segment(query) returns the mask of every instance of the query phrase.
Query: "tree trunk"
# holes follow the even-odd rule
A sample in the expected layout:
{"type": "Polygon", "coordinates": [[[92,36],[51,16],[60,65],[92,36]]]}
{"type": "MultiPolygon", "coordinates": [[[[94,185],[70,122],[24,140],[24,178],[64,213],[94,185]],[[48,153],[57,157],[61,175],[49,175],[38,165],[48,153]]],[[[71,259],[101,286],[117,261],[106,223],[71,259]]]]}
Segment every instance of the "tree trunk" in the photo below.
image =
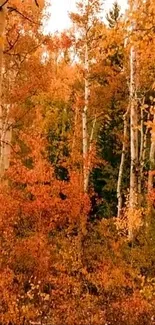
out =
{"type": "MultiPolygon", "coordinates": [[[[131,44],[130,53],[130,90],[129,88],[130,94],[130,153],[131,157],[130,176],[130,182],[129,201],[130,217],[133,213],[134,215],[134,211],[138,206],[138,179],[139,167],[138,146],[138,112],[137,91],[137,72],[136,74],[137,66],[136,49],[134,44],[131,44]]],[[[131,9],[131,13],[133,10],[133,12],[137,10],[137,6],[138,2],[134,1],[133,6],[131,9]]],[[[132,240],[133,236],[133,231],[132,227],[130,227],[129,232],[129,239],[132,240]]],[[[134,19],[131,24],[132,32],[134,32],[136,23],[134,19]]]]}
{"type": "Polygon", "coordinates": [[[117,217],[119,217],[121,216],[122,206],[122,181],[124,169],[125,158],[127,146],[126,147],[127,139],[127,130],[128,122],[129,106],[126,112],[123,117],[124,123],[124,134],[123,143],[121,159],[119,170],[117,186],[117,198],[118,202],[117,211],[117,217]]]}
{"type": "Polygon", "coordinates": [[[88,188],[88,165],[87,161],[88,157],[88,140],[87,121],[87,115],[89,100],[89,65],[88,46],[87,41],[86,39],[85,48],[85,64],[84,68],[85,72],[85,77],[84,84],[85,82],[84,97],[84,108],[82,114],[82,121],[83,139],[83,176],[84,188],[84,192],[87,192],[88,188]]]}
{"type": "Polygon", "coordinates": [[[130,180],[130,198],[129,205],[130,203],[130,208],[134,208],[137,207],[138,199],[138,111],[136,93],[136,55],[134,46],[131,47],[130,56],[130,145],[131,159],[130,180]]]}
{"type": "MultiPolygon", "coordinates": [[[[141,205],[143,198],[142,194],[144,189],[145,184],[144,175],[144,168],[146,160],[147,142],[147,140],[149,129],[148,125],[146,125],[146,128],[144,132],[144,110],[143,108],[144,102],[142,103],[141,112],[141,137],[140,154],[140,165],[139,178],[138,191],[140,196],[139,205],[141,205]]],[[[150,113],[148,113],[147,116],[147,122],[149,122],[150,118],[150,113]]]]}
{"type": "MultiPolygon", "coordinates": [[[[12,132],[12,128],[11,121],[9,117],[10,110],[10,106],[8,103],[6,110],[6,115],[5,120],[3,120],[2,128],[1,145],[1,155],[0,159],[1,167],[1,178],[6,170],[9,168],[10,162],[11,148],[12,132]]],[[[4,119],[4,116],[3,117],[4,119]]]]}
{"type": "Polygon", "coordinates": [[[140,197],[142,193],[142,181],[143,177],[144,161],[144,156],[145,158],[144,151],[144,142],[145,138],[144,129],[144,107],[143,109],[144,101],[144,97],[142,102],[141,109],[141,115],[140,132],[140,146],[139,163],[139,170],[138,187],[138,192],[140,197]]]}
{"type": "Polygon", "coordinates": [[[94,118],[92,127],[89,141],[89,146],[87,161],[87,168],[86,183],[86,189],[88,189],[89,180],[91,168],[92,156],[92,145],[94,137],[95,130],[97,119],[95,115],[95,118],[94,118]]]}
{"type": "Polygon", "coordinates": [[[150,155],[149,159],[150,163],[150,168],[148,178],[148,192],[150,192],[152,190],[153,186],[154,177],[153,173],[155,170],[155,115],[154,113],[153,124],[153,125],[151,133],[151,140],[150,155]]]}
{"type": "Polygon", "coordinates": [[[4,1],[0,0],[0,6],[2,6],[0,12],[0,179],[3,175],[4,169],[4,161],[5,163],[4,156],[4,149],[5,145],[4,138],[4,131],[3,118],[3,114],[2,95],[2,89],[3,71],[3,59],[4,43],[4,39],[6,20],[6,5],[3,5],[4,1]]]}

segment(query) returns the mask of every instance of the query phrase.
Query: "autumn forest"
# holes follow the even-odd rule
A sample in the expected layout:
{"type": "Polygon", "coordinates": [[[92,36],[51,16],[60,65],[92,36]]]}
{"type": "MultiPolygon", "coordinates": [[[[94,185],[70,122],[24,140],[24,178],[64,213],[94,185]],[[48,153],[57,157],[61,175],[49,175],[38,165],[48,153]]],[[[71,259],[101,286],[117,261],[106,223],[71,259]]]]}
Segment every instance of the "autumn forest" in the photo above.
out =
{"type": "Polygon", "coordinates": [[[117,2],[114,2],[108,13],[104,14],[104,0],[77,0],[75,13],[70,11],[71,27],[61,32],[45,34],[44,25],[48,18],[48,6],[52,4],[42,0],[0,0],[0,325],[155,325],[155,4],[154,0],[129,0],[127,11],[123,14],[117,2]]]}

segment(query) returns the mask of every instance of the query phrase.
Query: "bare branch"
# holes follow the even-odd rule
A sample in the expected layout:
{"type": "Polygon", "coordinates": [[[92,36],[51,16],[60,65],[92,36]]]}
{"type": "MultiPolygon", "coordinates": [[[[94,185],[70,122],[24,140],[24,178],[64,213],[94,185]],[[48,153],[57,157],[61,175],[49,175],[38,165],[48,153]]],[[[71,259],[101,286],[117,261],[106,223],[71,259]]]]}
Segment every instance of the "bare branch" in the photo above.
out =
{"type": "Polygon", "coordinates": [[[11,147],[11,148],[14,152],[14,153],[18,154],[18,153],[14,148],[14,147],[10,142],[3,140],[1,140],[1,144],[7,145],[11,147]]]}
{"type": "Polygon", "coordinates": [[[1,5],[0,6],[0,12],[2,10],[5,5],[6,4],[7,4],[9,0],[5,0],[3,4],[1,5]]]}
{"type": "Polygon", "coordinates": [[[16,40],[15,39],[14,43],[9,42],[9,40],[7,40],[10,47],[4,51],[4,55],[5,54],[9,52],[14,48],[20,37],[20,34],[18,33],[16,40]]]}
{"type": "Polygon", "coordinates": [[[32,23],[37,25],[39,24],[33,21],[33,20],[26,16],[22,13],[15,7],[9,6],[8,9],[10,12],[16,12],[17,13],[22,17],[32,23]]]}
{"type": "Polygon", "coordinates": [[[36,0],[35,1],[35,3],[38,8],[39,6],[38,1],[36,0]]]}

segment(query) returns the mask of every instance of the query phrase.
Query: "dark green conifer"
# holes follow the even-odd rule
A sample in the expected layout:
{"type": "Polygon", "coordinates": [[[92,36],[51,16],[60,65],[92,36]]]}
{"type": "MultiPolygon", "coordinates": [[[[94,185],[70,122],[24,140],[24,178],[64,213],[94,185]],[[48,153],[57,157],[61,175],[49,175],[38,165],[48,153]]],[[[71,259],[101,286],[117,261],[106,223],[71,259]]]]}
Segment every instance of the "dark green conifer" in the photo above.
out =
{"type": "Polygon", "coordinates": [[[108,14],[107,12],[106,18],[108,22],[110,28],[114,28],[117,24],[121,17],[120,10],[121,9],[117,1],[116,0],[113,4],[113,6],[111,10],[110,10],[108,14]]]}

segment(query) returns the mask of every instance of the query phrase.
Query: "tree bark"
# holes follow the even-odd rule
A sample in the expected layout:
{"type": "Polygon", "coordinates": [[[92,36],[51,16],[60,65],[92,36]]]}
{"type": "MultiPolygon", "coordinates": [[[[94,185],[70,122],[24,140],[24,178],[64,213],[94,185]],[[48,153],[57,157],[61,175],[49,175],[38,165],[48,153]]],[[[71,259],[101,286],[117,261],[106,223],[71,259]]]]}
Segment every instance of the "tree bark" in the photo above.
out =
{"type": "Polygon", "coordinates": [[[5,171],[9,168],[10,162],[11,148],[12,132],[12,128],[11,121],[9,116],[10,110],[10,105],[8,104],[6,108],[6,116],[4,120],[3,121],[2,129],[1,144],[1,155],[0,159],[1,167],[1,177],[2,177],[5,171]]]}
{"type": "Polygon", "coordinates": [[[92,127],[89,141],[89,146],[87,161],[87,168],[86,183],[86,191],[87,191],[89,183],[90,172],[91,170],[92,154],[91,156],[92,152],[92,145],[94,137],[95,128],[97,119],[95,115],[95,118],[94,118],[92,127]]]}
{"type": "Polygon", "coordinates": [[[6,14],[7,8],[6,10],[6,5],[7,4],[3,5],[4,1],[2,0],[0,0],[0,40],[0,179],[3,175],[4,169],[4,155],[3,157],[4,151],[4,135],[3,118],[3,114],[2,95],[2,90],[3,72],[3,61],[4,43],[5,28],[6,22],[6,14]]]}
{"type": "MultiPolygon", "coordinates": [[[[138,207],[138,181],[139,165],[138,144],[138,112],[137,91],[137,58],[135,44],[131,44],[130,53],[130,86],[129,90],[130,94],[130,153],[131,157],[130,176],[130,184],[129,199],[129,203],[130,215],[134,214],[134,210],[138,207]]],[[[134,0],[133,7],[131,5],[131,13],[133,10],[133,12],[137,10],[138,2],[139,1],[135,1],[134,0]]],[[[131,24],[132,33],[133,32],[134,32],[136,25],[136,23],[134,19],[131,24]]],[[[129,239],[131,239],[132,241],[133,235],[133,230],[129,228],[129,239]]]]}
{"type": "Polygon", "coordinates": [[[123,117],[124,123],[124,130],[123,143],[121,159],[119,170],[117,186],[117,198],[118,202],[117,211],[117,217],[119,217],[121,216],[122,206],[122,181],[124,169],[125,158],[127,146],[126,147],[127,140],[127,136],[128,130],[127,125],[128,127],[128,116],[130,107],[129,106],[126,112],[123,117]]]}
{"type": "Polygon", "coordinates": [[[139,163],[139,169],[138,186],[138,192],[141,197],[142,191],[142,181],[143,177],[144,161],[144,156],[145,158],[144,151],[144,142],[145,138],[144,129],[144,107],[143,109],[144,103],[144,97],[142,102],[141,109],[141,113],[140,130],[140,146],[139,163]]]}
{"type": "Polygon", "coordinates": [[[82,117],[83,143],[83,176],[84,188],[84,192],[87,192],[88,188],[88,161],[87,163],[88,155],[88,140],[87,121],[87,114],[89,102],[89,63],[88,48],[88,44],[86,39],[85,44],[85,61],[84,68],[85,72],[84,89],[84,108],[82,113],[82,117]]]}
{"type": "Polygon", "coordinates": [[[153,125],[151,133],[151,140],[150,153],[149,160],[150,164],[150,168],[148,178],[148,192],[150,192],[151,191],[153,187],[153,183],[154,177],[153,173],[155,170],[155,115],[154,113],[153,121],[153,125]]]}
{"type": "Polygon", "coordinates": [[[138,192],[138,111],[136,93],[136,55],[134,46],[131,47],[130,58],[130,69],[131,67],[130,74],[130,143],[131,149],[130,147],[131,153],[131,159],[130,180],[130,207],[134,209],[137,205],[138,201],[138,196],[137,198],[138,192]]]}

